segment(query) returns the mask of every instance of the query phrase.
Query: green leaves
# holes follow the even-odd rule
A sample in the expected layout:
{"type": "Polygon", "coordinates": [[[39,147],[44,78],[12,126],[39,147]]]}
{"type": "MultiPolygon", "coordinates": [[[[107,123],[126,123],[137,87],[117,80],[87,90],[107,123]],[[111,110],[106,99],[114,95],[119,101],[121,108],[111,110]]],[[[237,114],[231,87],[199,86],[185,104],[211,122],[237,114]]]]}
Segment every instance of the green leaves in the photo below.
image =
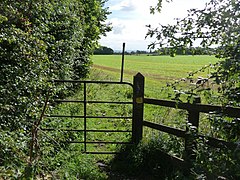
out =
{"type": "MultiPolygon", "coordinates": [[[[20,3],[18,1],[10,4],[5,0],[0,6],[0,30],[1,80],[1,102],[4,110],[16,109],[17,105],[12,107],[11,103],[17,100],[14,96],[21,98],[26,96],[28,100],[24,100],[24,105],[12,116],[21,116],[23,110],[29,112],[28,104],[43,92],[46,91],[46,80],[53,78],[68,79],[73,78],[78,79],[86,76],[91,63],[88,57],[91,53],[101,33],[103,33],[108,30],[108,27],[102,24],[108,13],[103,7],[104,2],[100,1],[92,0],[87,3],[83,1],[69,1],[63,0],[54,2],[50,1],[38,1],[34,2],[25,0],[20,3]]],[[[10,112],[6,111],[2,117],[6,119],[10,112]]],[[[21,101],[16,104],[21,104],[21,101]]],[[[33,111],[38,113],[38,110],[33,111]]]]}
{"type": "MultiPolygon", "coordinates": [[[[41,113],[47,91],[50,91],[51,87],[47,81],[51,79],[78,79],[86,77],[91,64],[89,57],[97,43],[99,36],[110,29],[104,22],[108,13],[103,7],[105,1],[93,0],[87,2],[84,0],[64,0],[54,1],[44,0],[40,1],[36,0],[26,0],[16,1],[2,0],[0,6],[0,104],[0,128],[4,131],[0,133],[10,132],[14,135],[23,130],[26,138],[19,137],[19,142],[26,143],[33,122],[39,118],[41,113]]],[[[53,95],[65,96],[73,92],[72,86],[62,85],[51,90],[53,95]],[[59,89],[63,90],[63,94],[59,94],[59,89]]],[[[15,151],[12,153],[2,152],[1,160],[7,163],[11,169],[11,161],[9,160],[15,151]]],[[[21,155],[20,160],[26,162],[27,160],[28,146],[19,150],[21,155]]],[[[11,147],[18,146],[18,143],[11,139],[11,144],[8,146],[8,142],[1,141],[1,148],[6,146],[11,147]]],[[[12,158],[17,160],[17,157],[13,156],[12,158]]]]}
{"type": "MultiPolygon", "coordinates": [[[[169,97],[184,101],[186,101],[194,95],[201,96],[204,103],[213,104],[220,104],[223,108],[227,106],[240,106],[240,36],[239,34],[240,30],[239,26],[240,12],[239,0],[210,0],[203,9],[192,9],[188,11],[188,16],[176,22],[175,24],[166,26],[162,25],[157,29],[149,27],[149,32],[146,36],[155,37],[156,42],[150,45],[150,47],[159,46],[161,50],[166,47],[172,51],[167,52],[172,56],[181,48],[188,50],[191,49],[193,55],[197,54],[201,51],[212,47],[214,55],[220,59],[218,63],[204,67],[195,72],[189,73],[188,77],[168,85],[165,92],[169,93],[169,97]],[[208,75],[204,78],[199,76],[202,71],[208,71],[208,75]],[[196,49],[197,41],[201,47],[196,49]]],[[[223,176],[230,179],[235,179],[239,178],[239,166],[237,157],[233,157],[233,152],[226,148],[211,148],[203,144],[199,140],[199,146],[196,167],[196,174],[200,173],[203,178],[207,172],[223,176]]],[[[239,140],[239,118],[232,119],[224,116],[223,114],[213,113],[206,119],[210,122],[211,132],[209,133],[211,137],[217,137],[228,141],[235,142],[239,140]]]]}
{"type": "MultiPolygon", "coordinates": [[[[223,104],[240,105],[240,100],[234,95],[239,93],[239,83],[238,83],[240,75],[239,67],[240,57],[240,34],[239,36],[240,28],[235,24],[239,24],[240,15],[239,6],[239,1],[212,0],[202,9],[190,9],[188,12],[188,16],[182,19],[177,19],[176,24],[170,25],[162,25],[158,28],[154,28],[149,25],[147,36],[156,38],[156,42],[149,45],[150,49],[159,46],[161,51],[164,48],[168,47],[168,54],[173,57],[180,51],[178,49],[187,50],[191,49],[192,55],[204,53],[205,54],[209,48],[212,48],[211,52],[217,57],[221,59],[221,63],[215,65],[215,70],[211,76],[211,80],[218,86],[220,96],[225,98],[223,104]],[[201,47],[192,47],[199,43],[201,47]]],[[[157,8],[161,8],[160,4],[157,8]]]]}

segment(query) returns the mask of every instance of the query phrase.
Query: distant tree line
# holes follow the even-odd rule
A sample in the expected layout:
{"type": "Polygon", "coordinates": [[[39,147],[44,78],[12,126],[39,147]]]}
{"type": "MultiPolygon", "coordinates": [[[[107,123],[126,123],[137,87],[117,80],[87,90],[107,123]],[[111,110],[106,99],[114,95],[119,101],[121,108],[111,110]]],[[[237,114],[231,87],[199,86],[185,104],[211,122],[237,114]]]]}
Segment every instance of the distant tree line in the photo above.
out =
{"type": "Polygon", "coordinates": [[[149,52],[147,51],[139,50],[135,50],[137,51],[132,51],[129,53],[127,54],[136,55],[145,54],[149,54],[149,52]]]}
{"type": "Polygon", "coordinates": [[[174,51],[173,52],[172,48],[164,47],[162,48],[160,48],[152,52],[150,52],[150,54],[155,55],[168,55],[172,56],[179,55],[209,55],[214,54],[214,53],[216,49],[212,48],[208,48],[198,47],[184,48],[186,49],[180,48],[174,49],[174,51]]]}
{"type": "Polygon", "coordinates": [[[99,47],[94,50],[94,54],[99,55],[107,55],[110,54],[108,55],[114,54],[114,50],[108,47],[104,46],[101,46],[99,47]]]}
{"type": "MultiPolygon", "coordinates": [[[[167,55],[173,56],[178,55],[212,55],[217,50],[214,48],[206,48],[198,47],[184,48],[186,49],[180,48],[176,49],[173,51],[171,47],[163,47],[165,48],[160,48],[156,50],[152,51],[139,50],[133,51],[125,51],[125,54],[128,55],[140,55],[144,54],[156,56],[167,55]]],[[[112,48],[104,46],[100,46],[94,50],[94,54],[97,55],[105,55],[118,54],[122,54],[122,52],[120,51],[114,51],[112,48]]]]}

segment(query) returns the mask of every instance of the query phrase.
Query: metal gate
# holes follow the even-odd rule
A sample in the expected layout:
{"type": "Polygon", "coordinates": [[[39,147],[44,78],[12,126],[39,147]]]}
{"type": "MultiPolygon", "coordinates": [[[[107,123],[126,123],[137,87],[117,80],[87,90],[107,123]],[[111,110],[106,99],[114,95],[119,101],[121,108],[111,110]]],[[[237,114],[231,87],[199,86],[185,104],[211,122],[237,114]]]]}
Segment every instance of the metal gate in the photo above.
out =
{"type": "Polygon", "coordinates": [[[69,128],[60,129],[49,127],[42,127],[41,129],[45,131],[52,131],[73,132],[78,132],[83,133],[83,139],[80,141],[71,140],[65,142],[70,143],[83,143],[83,152],[90,154],[112,154],[117,152],[113,151],[114,152],[106,151],[88,151],[88,145],[93,144],[132,144],[136,141],[135,136],[136,130],[134,121],[134,117],[137,117],[136,113],[134,112],[135,104],[142,104],[141,99],[138,98],[134,104],[137,95],[134,95],[137,90],[139,86],[138,84],[135,89],[133,84],[126,82],[99,81],[89,81],[67,80],[54,80],[50,82],[57,83],[70,83],[77,84],[81,85],[83,93],[83,100],[69,99],[55,99],[51,102],[58,103],[77,103],[82,104],[83,110],[83,114],[79,115],[64,114],[44,114],[44,118],[45,117],[49,119],[54,118],[62,118],[83,119],[83,129],[75,129],[69,128]],[[115,101],[93,100],[88,100],[87,88],[90,84],[113,85],[123,85],[130,86],[132,90],[133,96],[129,101],[115,101]],[[119,105],[127,105],[131,106],[132,112],[130,116],[108,116],[103,114],[102,116],[96,115],[88,115],[88,104],[96,104],[100,105],[105,104],[112,105],[110,104],[119,105]],[[89,129],[87,122],[95,119],[99,119],[104,120],[104,119],[119,120],[131,120],[131,125],[130,129],[89,129]],[[98,139],[99,140],[88,140],[90,135],[90,133],[130,133],[132,137],[131,137],[129,141],[119,141],[114,140],[110,141],[106,141],[98,139]]]}

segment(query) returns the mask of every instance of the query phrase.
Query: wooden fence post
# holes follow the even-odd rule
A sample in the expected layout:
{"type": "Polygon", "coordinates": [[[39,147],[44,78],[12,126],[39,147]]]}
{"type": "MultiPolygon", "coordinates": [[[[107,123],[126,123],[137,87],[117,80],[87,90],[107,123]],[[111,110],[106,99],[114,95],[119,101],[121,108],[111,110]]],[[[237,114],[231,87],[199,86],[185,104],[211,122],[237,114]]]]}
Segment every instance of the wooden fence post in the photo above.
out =
{"type": "Polygon", "coordinates": [[[133,87],[133,112],[132,133],[132,139],[134,144],[138,144],[141,140],[142,139],[143,127],[143,120],[144,102],[143,104],[144,98],[144,76],[140,73],[138,73],[138,74],[134,76],[133,87]]]}
{"type": "MultiPolygon", "coordinates": [[[[184,157],[187,167],[187,171],[189,174],[189,168],[191,168],[192,164],[196,157],[194,150],[197,147],[196,140],[198,132],[199,122],[199,111],[192,109],[194,110],[188,110],[188,120],[186,129],[185,146],[185,159],[184,157]]],[[[201,103],[200,97],[194,97],[193,104],[200,103],[201,103]]]]}

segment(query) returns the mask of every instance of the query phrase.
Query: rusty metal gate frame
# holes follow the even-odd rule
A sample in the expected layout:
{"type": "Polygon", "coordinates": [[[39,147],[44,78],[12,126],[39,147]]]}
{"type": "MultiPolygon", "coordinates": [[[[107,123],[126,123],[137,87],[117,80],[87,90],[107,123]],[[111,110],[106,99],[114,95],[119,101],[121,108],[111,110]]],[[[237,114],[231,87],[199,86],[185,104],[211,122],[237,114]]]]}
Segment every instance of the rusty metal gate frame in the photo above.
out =
{"type": "MultiPolygon", "coordinates": [[[[100,143],[105,144],[133,144],[133,137],[130,142],[117,142],[111,141],[113,142],[101,141],[87,141],[87,133],[90,132],[117,132],[128,133],[132,133],[132,137],[135,135],[133,135],[134,127],[134,120],[133,122],[134,115],[134,111],[132,111],[132,116],[87,116],[87,103],[110,104],[131,104],[133,109],[134,107],[134,100],[130,101],[119,102],[109,101],[87,101],[87,95],[86,91],[87,87],[87,84],[111,84],[128,85],[132,88],[134,93],[134,85],[128,82],[124,82],[104,81],[92,81],[70,80],[53,80],[50,82],[55,83],[76,83],[83,84],[83,100],[54,100],[54,102],[62,103],[66,103],[70,102],[75,103],[83,103],[84,105],[84,111],[82,116],[59,115],[44,115],[44,117],[53,118],[57,117],[76,118],[80,118],[84,120],[84,129],[81,130],[77,129],[60,129],[63,131],[67,131],[84,132],[84,140],[82,141],[67,141],[65,142],[72,143],[80,143],[84,144],[84,149],[83,153],[90,154],[116,154],[116,152],[88,152],[87,149],[87,144],[96,144],[100,143]],[[132,121],[132,130],[88,130],[87,127],[87,119],[93,119],[95,118],[124,119],[131,119],[132,121]]],[[[50,128],[41,128],[42,130],[47,131],[54,131],[58,129],[50,128]]]]}

